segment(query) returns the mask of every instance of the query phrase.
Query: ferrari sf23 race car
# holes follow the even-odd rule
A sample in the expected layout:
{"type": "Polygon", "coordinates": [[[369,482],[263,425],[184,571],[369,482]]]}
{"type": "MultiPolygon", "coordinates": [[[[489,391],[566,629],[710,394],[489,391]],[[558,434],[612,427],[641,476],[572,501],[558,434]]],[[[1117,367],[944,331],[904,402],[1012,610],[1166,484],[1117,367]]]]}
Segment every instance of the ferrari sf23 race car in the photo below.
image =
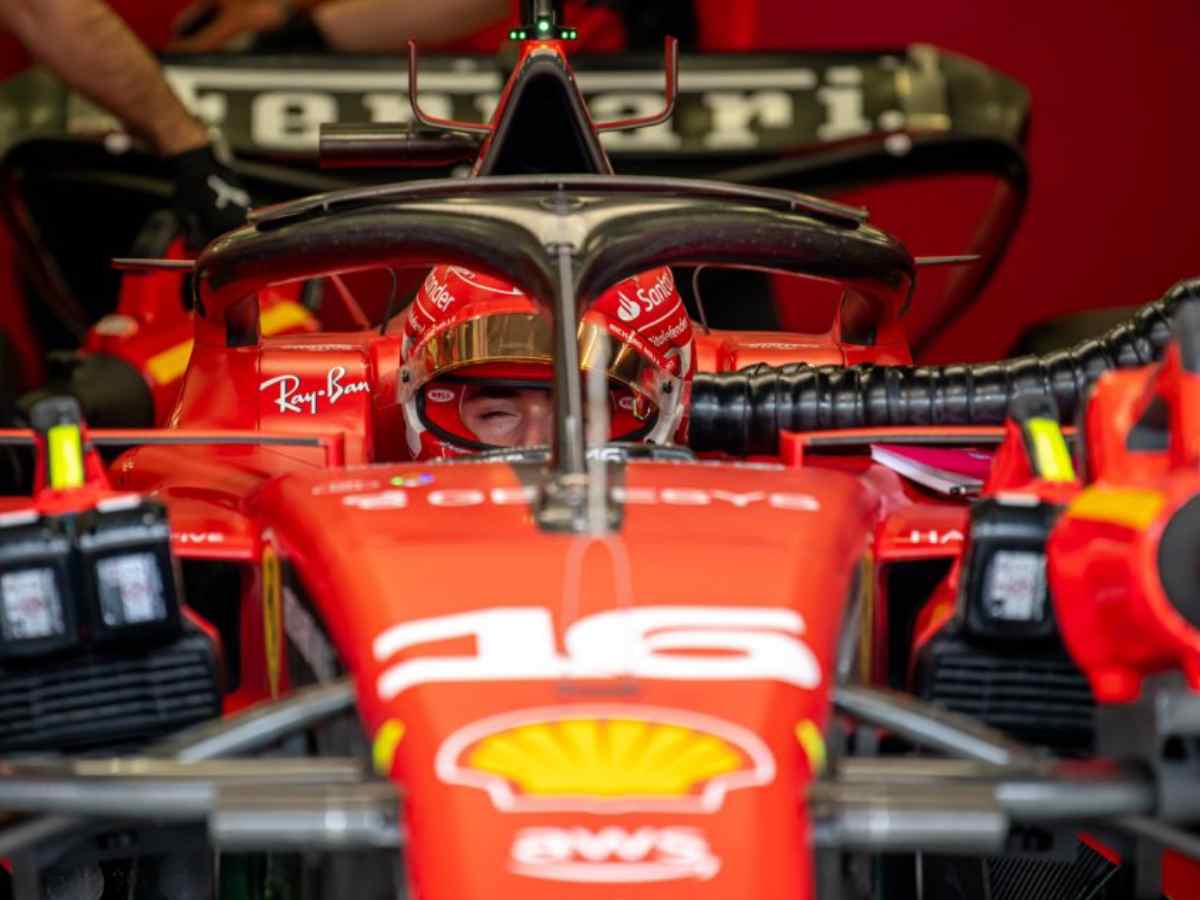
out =
{"type": "MultiPolygon", "coordinates": [[[[265,209],[192,261],[125,261],[126,269],[189,268],[195,289],[194,347],[166,429],[89,431],[73,401],[49,398],[33,408],[33,429],[2,432],[4,444],[36,451],[34,497],[4,497],[0,528],[1,847],[22,900],[98,862],[164,897],[198,885],[224,896],[416,895],[428,900],[496,897],[1053,898],[1200,897],[1200,771],[1200,611],[1197,607],[1200,282],[1184,282],[1107,336],[1056,355],[972,367],[912,368],[901,322],[920,262],[857,209],[789,192],[612,174],[597,133],[663,120],[593,123],[578,96],[552,6],[530,3],[531,36],[481,144],[474,178],[348,190],[265,209]],[[702,333],[695,336],[671,274],[721,266],[766,270],[837,284],[834,324],[826,335],[702,333]],[[428,271],[412,303],[391,302],[381,324],[347,332],[262,335],[260,298],[282,285],[335,277],[346,300],[354,272],[428,271]],[[543,446],[483,439],[517,401],[551,403],[543,446]]],[[[397,156],[413,145],[409,132],[329,132],[327,155],[397,156]]],[[[457,135],[468,126],[424,116],[410,80],[416,118],[457,135]]]]}

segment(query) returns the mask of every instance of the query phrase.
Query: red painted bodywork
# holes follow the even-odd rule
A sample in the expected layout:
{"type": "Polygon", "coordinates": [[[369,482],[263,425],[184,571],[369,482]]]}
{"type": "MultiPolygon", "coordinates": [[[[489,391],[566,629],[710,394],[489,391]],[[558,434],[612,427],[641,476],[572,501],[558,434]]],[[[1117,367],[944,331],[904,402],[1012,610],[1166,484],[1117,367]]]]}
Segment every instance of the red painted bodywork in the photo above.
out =
{"type": "MultiPolygon", "coordinates": [[[[184,274],[165,271],[130,275],[123,280],[116,309],[90,328],[81,348],[86,353],[98,353],[120,358],[143,374],[151,393],[157,425],[164,424],[175,404],[191,353],[194,329],[192,314],[184,302],[184,274]]],[[[267,335],[312,333],[320,330],[320,321],[300,304],[298,285],[288,285],[264,293],[260,301],[262,333],[267,335]]],[[[182,239],[177,239],[164,257],[170,259],[187,259],[182,239]]]]}
{"type": "MultiPolygon", "coordinates": [[[[510,849],[522,828],[697,828],[721,866],[705,879],[638,886],[644,892],[722,897],[748,886],[768,897],[811,897],[810,871],[790,848],[805,845],[807,827],[801,799],[811,765],[791,732],[804,720],[823,730],[828,713],[827,673],[809,690],[767,679],[686,681],[622,677],[423,684],[386,701],[379,697],[378,679],[400,659],[373,653],[372,645],[398,624],[488,610],[529,607],[550,611],[560,653],[566,628],[592,615],[633,607],[793,610],[803,618],[803,644],[828,674],[851,580],[878,518],[878,497],[857,478],[819,470],[706,464],[630,464],[625,473],[626,508],[623,529],[608,542],[538,532],[520,482],[510,465],[354,466],[371,460],[371,440],[348,438],[347,469],[330,469],[318,448],[142,447],[115,464],[112,475],[120,488],[152,491],[170,507],[176,532],[223,535],[220,543],[204,546],[205,556],[242,560],[265,540],[280,550],[359,686],[361,714],[370,735],[392,719],[406,728],[391,774],[407,788],[413,876],[423,897],[490,897],[497,889],[527,897],[560,896],[564,884],[508,873],[510,849]],[[718,810],[618,814],[500,812],[480,790],[444,783],[434,771],[434,756],[457,729],[499,713],[550,707],[582,714],[615,704],[631,715],[642,709],[706,716],[749,730],[770,746],[777,772],[769,785],[732,793],[718,810]]],[[[253,391],[273,356],[298,373],[330,365],[332,350],[274,349],[271,341],[260,350],[238,351],[243,392],[253,391]]],[[[296,420],[309,433],[367,425],[373,410],[367,403],[352,410],[328,409],[296,420]]],[[[412,660],[472,656],[478,649],[466,637],[414,647],[412,660]]],[[[245,599],[249,655],[264,658],[262,609],[252,589],[245,599]]],[[[237,425],[286,432],[286,417],[260,405],[237,425]]],[[[243,697],[252,684],[267,694],[269,662],[244,673],[243,697]]],[[[176,422],[195,427],[201,415],[183,413],[191,396],[186,383],[176,422]]],[[[607,896],[613,885],[570,885],[573,894],[607,896]]],[[[199,354],[187,381],[207,375],[199,354]]],[[[619,661],[624,650],[616,644],[604,652],[619,661]]]]}
{"type": "MultiPolygon", "coordinates": [[[[811,744],[830,716],[828,689],[846,602],[861,562],[869,554],[884,505],[914,507],[908,488],[876,471],[729,462],[629,463],[620,482],[625,517],[618,533],[602,540],[539,531],[517,469],[507,464],[426,466],[406,463],[396,395],[398,336],[369,331],[263,337],[256,346],[227,348],[223,310],[215,306],[196,325],[194,348],[167,425],[179,435],[224,429],[336,441],[342,467],[332,467],[326,446],[142,446],[115,462],[111,476],[120,489],[150,492],[169,505],[181,556],[246,562],[243,596],[243,684],[228,706],[288,690],[292,680],[277,637],[295,602],[311,604],[340,660],[358,684],[360,713],[386,773],[406,787],[412,879],[424,898],[607,896],[622,883],[644,895],[813,897],[808,828],[804,791],[820,761],[811,744]],[[451,759],[457,734],[503,714],[548,721],[589,716],[685,728],[734,750],[731,778],[747,785],[721,794],[724,776],[709,775],[656,799],[537,794],[556,810],[508,809],[490,793],[446,775],[467,756],[451,759]],[[659,864],[672,846],[704,850],[696,867],[617,876],[603,866],[620,861],[586,843],[618,835],[634,839],[631,862],[659,864]],[[547,836],[574,835],[600,857],[600,882],[540,869],[547,836]],[[256,563],[268,547],[285,559],[293,595],[279,620],[263,601],[256,563]],[[513,614],[541,616],[541,630],[503,638],[513,614]],[[801,682],[770,667],[780,653],[807,674],[801,682]],[[395,643],[414,627],[423,638],[395,643]],[[538,875],[516,864],[533,858],[538,875]]],[[[842,343],[838,324],[821,336],[714,333],[700,340],[706,368],[729,369],[760,361],[905,361],[910,358],[893,310],[884,310],[876,349],[842,343]]],[[[914,511],[911,528],[933,527],[914,511]]]]}
{"type": "MultiPolygon", "coordinates": [[[[670,504],[629,505],[622,531],[608,542],[540,534],[532,524],[527,504],[462,506],[480,493],[519,492],[521,485],[508,466],[373,469],[383,481],[432,473],[432,484],[407,491],[408,509],[400,511],[348,510],[341,496],[312,496],[331,476],[294,476],[270,483],[254,503],[255,513],[272,522],[281,548],[301,567],[313,597],[357,679],[362,714],[372,734],[389,718],[405,723],[407,730],[393,773],[409,788],[409,821],[422,837],[413,844],[414,878],[423,897],[484,897],[499,891],[533,897],[559,895],[563,886],[506,874],[513,835],[524,826],[593,827],[696,826],[721,862],[719,874],[687,891],[713,897],[749,888],[769,896],[809,897],[808,871],[783,850],[804,844],[806,824],[797,800],[810,774],[791,732],[804,719],[823,727],[827,713],[826,681],[811,691],[768,682],[588,679],[422,685],[386,703],[378,697],[377,680],[397,659],[371,654],[364,636],[377,637],[399,622],[505,607],[535,607],[551,610],[559,637],[572,622],[631,603],[637,606],[763,607],[799,610],[804,618],[804,641],[826,665],[831,658],[854,561],[863,554],[874,502],[854,480],[804,473],[766,473],[700,466],[646,464],[628,467],[626,489],[690,498],[722,492],[746,497],[780,491],[814,498],[829,517],[819,530],[817,514],[767,508],[738,510],[718,501],[688,507],[686,516],[670,504]],[[446,785],[435,774],[433,757],[449,734],[497,712],[568,706],[582,716],[601,703],[635,709],[645,706],[704,714],[748,729],[767,741],[779,769],[771,786],[732,794],[718,812],[639,815],[501,813],[478,790],[446,785]],[[770,582],[747,588],[744,571],[772,571],[770,582]],[[337,519],[340,538],[332,541],[325,523],[337,519]],[[731,542],[730,524],[737,515],[739,538],[731,542]]],[[[429,644],[419,655],[471,655],[471,647],[429,644]]],[[[619,671],[621,646],[606,648],[619,671]]],[[[602,894],[607,887],[577,889],[581,895],[602,894]]],[[[680,889],[663,885],[664,897],[680,889]]]]}
{"type": "Polygon", "coordinates": [[[1200,405],[1200,378],[1183,367],[1178,347],[1172,347],[1160,365],[1100,380],[1085,417],[1087,466],[1090,482],[1072,502],[1051,537],[1052,579],[1065,640],[1088,675],[1098,700],[1117,704],[1137,699],[1146,675],[1181,668],[1193,690],[1200,690],[1200,631],[1175,608],[1163,585],[1159,562],[1163,533],[1181,508],[1200,493],[1200,451],[1196,418],[1200,405]],[[1164,431],[1162,446],[1151,448],[1134,440],[1135,428],[1150,427],[1164,431]],[[1166,412],[1161,421],[1145,424],[1153,405],[1166,412]]]}
{"type": "MultiPolygon", "coordinates": [[[[287,691],[294,680],[280,637],[308,602],[358,689],[359,709],[381,770],[405,789],[411,878],[423,898],[611,896],[811,898],[814,892],[805,791],[821,763],[811,744],[830,718],[829,690],[848,596],[863,559],[873,566],[865,588],[876,597],[864,635],[871,678],[886,671],[887,604],[880,577],[886,566],[916,559],[952,558],[962,549],[966,505],[931,496],[856,453],[819,454],[819,439],[853,439],[861,448],[896,436],[887,430],[823,436],[783,435],[779,461],[632,462],[622,470],[623,526],[603,540],[539,531],[517,468],[503,463],[428,465],[406,463],[396,402],[397,337],[366,331],[264,337],[254,346],[227,348],[221,309],[195,325],[195,346],[167,423],[172,434],[198,438],[195,446],[142,446],[120,457],[108,473],[116,489],[151,493],[168,505],[180,556],[242,563],[241,609],[243,682],[228,708],[287,691]],[[644,722],[723,741],[738,788],[714,792],[712,773],[654,796],[529,790],[517,778],[481,777],[480,742],[510,726],[542,724],[516,742],[529,754],[565,753],[554,726],[578,720],[575,768],[606,743],[596,722],[644,722]],[[662,835],[705,852],[694,868],[664,866],[616,881],[614,851],[596,850],[597,835],[635,839],[625,861],[662,863],[662,835]],[[268,549],[284,558],[293,595],[280,612],[265,605],[260,563],[268,549]],[[318,440],[310,445],[220,445],[221,431],[318,440]],[[802,682],[770,665],[775,658],[811,663],[802,682]],[[537,868],[566,854],[567,870],[537,868]],[[554,854],[544,841],[576,840],[554,854]]],[[[838,324],[825,336],[713,334],[700,339],[701,365],[711,372],[762,362],[904,362],[909,353],[896,325],[875,349],[843,343],[838,324]]],[[[926,638],[950,613],[954,587],[948,581],[918,619],[918,635],[926,638]]],[[[997,429],[960,429],[963,444],[1003,437],[997,429]]],[[[511,769],[542,771],[522,756],[511,769]]],[[[1020,480],[1015,462],[1003,481],[1020,480]]]]}
{"type": "MultiPolygon", "coordinates": [[[[230,709],[271,694],[271,666],[283,670],[276,688],[288,690],[286,661],[268,659],[265,621],[255,563],[267,543],[281,553],[358,684],[363,722],[371,735],[396,721],[405,727],[388,773],[407,789],[413,878],[424,896],[468,898],[503,890],[529,897],[561,896],[566,885],[509,871],[513,848],[535,828],[562,833],[656,834],[695,828],[720,866],[712,876],[638,885],[638,894],[723,896],[747,886],[770,897],[810,897],[811,875],[793,849],[805,841],[804,785],[812,776],[811,763],[791,732],[804,721],[823,729],[828,716],[827,680],[847,590],[857,561],[870,552],[877,576],[869,642],[869,670],[878,682],[886,671],[887,602],[879,578],[890,563],[958,555],[966,525],[966,506],[930,497],[858,453],[821,453],[821,441],[856,441],[860,448],[897,438],[889,430],[782,436],[779,464],[749,468],[735,463],[631,464],[625,472],[626,518],[619,535],[606,541],[543,534],[534,527],[523,485],[509,465],[376,464],[402,443],[392,436],[396,339],[365,332],[265,339],[255,348],[200,347],[192,363],[172,421],[181,437],[212,428],[257,429],[264,435],[322,435],[320,447],[143,447],[126,455],[111,470],[117,488],[152,492],[169,505],[176,534],[220,534],[215,544],[175,543],[182,557],[236,560],[248,564],[243,604],[243,684],[230,709]],[[448,783],[438,775],[437,754],[460,729],[501,714],[535,710],[582,716],[616,707],[626,716],[644,710],[710,717],[760,736],[771,749],[777,768],[771,784],[730,793],[714,812],[502,812],[480,788],[448,783]],[[400,662],[420,666],[474,659],[481,645],[466,630],[438,635],[400,655],[379,655],[374,648],[391,628],[432,619],[527,608],[549,611],[557,654],[566,652],[569,628],[595,615],[652,606],[792,609],[804,619],[804,641],[824,672],[820,687],[805,689],[768,679],[732,682],[610,677],[425,682],[384,700],[379,681],[400,662]],[[370,402],[352,393],[311,413],[282,412],[262,382],[284,371],[300,378],[300,392],[321,388],[333,366],[371,384],[370,402]],[[811,497],[819,510],[778,509],[763,501],[777,493],[811,497]]],[[[931,429],[926,432],[983,445],[1004,437],[994,490],[1021,487],[1019,433],[1010,429],[931,429]]],[[[931,597],[914,631],[918,647],[954,614],[954,576],[931,597]]],[[[1193,874],[1188,864],[1173,859],[1167,870],[1174,896],[1193,874]]],[[[1024,488],[1068,500],[1079,487],[1028,483],[1024,488]]],[[[571,894],[611,896],[612,884],[571,884],[571,894]]],[[[616,660],[629,650],[619,643],[604,651],[616,660]]]]}

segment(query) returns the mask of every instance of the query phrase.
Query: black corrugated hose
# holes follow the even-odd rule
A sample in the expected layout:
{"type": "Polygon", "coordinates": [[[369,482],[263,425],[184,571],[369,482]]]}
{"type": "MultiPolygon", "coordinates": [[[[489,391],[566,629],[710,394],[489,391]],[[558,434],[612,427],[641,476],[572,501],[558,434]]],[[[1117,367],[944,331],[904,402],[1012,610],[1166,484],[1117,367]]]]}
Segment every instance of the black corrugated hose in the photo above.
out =
{"type": "Polygon", "coordinates": [[[1182,305],[1200,304],[1200,277],[1176,283],[1162,298],[1143,307],[1128,320],[1098,338],[1083,341],[1070,348],[1042,356],[1028,356],[988,363],[921,367],[864,365],[846,367],[798,363],[775,367],[761,364],[736,373],[698,374],[693,387],[689,446],[696,451],[721,451],[739,455],[776,453],[779,431],[812,431],[883,426],[992,425],[1004,423],[1011,400],[1020,393],[1040,393],[1055,400],[1064,421],[1072,421],[1089,387],[1105,370],[1142,366],[1157,361],[1171,337],[1171,318],[1182,305]]]}

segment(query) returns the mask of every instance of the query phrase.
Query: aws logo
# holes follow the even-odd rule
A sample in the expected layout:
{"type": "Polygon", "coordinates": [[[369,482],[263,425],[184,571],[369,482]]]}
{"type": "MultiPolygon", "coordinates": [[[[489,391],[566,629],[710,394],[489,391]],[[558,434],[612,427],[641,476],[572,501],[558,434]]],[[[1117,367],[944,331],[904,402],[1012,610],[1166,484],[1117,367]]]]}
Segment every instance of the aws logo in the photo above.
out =
{"type": "Polygon", "coordinates": [[[582,827],[532,827],[521,829],[515,837],[511,850],[510,871],[522,876],[546,880],[583,883],[643,883],[685,879],[709,880],[718,873],[722,864],[711,849],[703,832],[696,828],[675,826],[663,827],[642,826],[635,829],[611,826],[598,829],[582,827]]]}

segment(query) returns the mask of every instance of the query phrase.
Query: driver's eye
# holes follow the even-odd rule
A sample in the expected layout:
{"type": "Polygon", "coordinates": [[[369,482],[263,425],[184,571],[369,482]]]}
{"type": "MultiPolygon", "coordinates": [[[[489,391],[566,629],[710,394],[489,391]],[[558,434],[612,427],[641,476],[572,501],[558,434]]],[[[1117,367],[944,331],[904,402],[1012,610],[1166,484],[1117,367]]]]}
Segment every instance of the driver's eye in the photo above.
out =
{"type": "Polygon", "coordinates": [[[487,421],[496,422],[506,419],[517,419],[521,415],[514,405],[510,405],[494,406],[489,404],[475,411],[475,415],[480,418],[487,421]]]}
{"type": "Polygon", "coordinates": [[[470,386],[465,393],[460,406],[463,424],[470,433],[484,444],[503,446],[531,445],[548,441],[548,424],[551,413],[548,401],[549,392],[543,389],[490,386],[470,386]]]}

